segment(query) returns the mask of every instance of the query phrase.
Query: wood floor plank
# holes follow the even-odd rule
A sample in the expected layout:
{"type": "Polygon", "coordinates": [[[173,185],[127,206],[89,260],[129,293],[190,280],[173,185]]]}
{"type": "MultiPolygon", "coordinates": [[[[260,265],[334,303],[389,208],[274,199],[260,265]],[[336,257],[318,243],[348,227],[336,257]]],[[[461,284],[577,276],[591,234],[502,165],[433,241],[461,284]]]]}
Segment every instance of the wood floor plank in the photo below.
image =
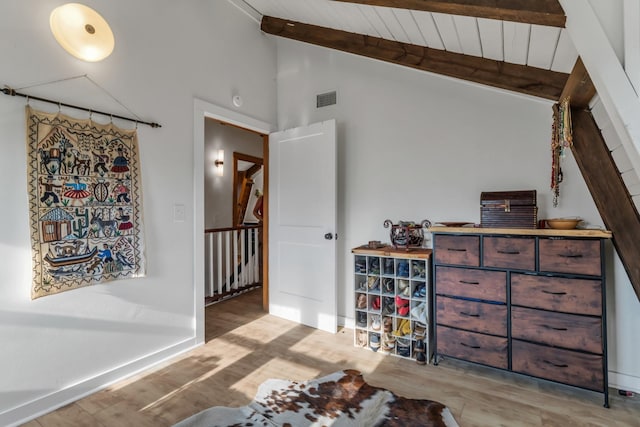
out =
{"type": "Polygon", "coordinates": [[[252,399],[261,383],[270,378],[306,380],[347,368],[360,370],[371,385],[387,388],[404,397],[436,400],[448,406],[459,423],[463,427],[496,426],[614,426],[618,427],[637,426],[640,418],[640,400],[637,396],[624,398],[611,389],[610,409],[603,408],[600,394],[555,384],[451,359],[443,359],[438,366],[430,365],[421,366],[412,361],[384,355],[353,346],[353,330],[343,328],[336,334],[331,334],[267,315],[262,310],[261,289],[206,308],[206,344],[167,363],[118,383],[108,388],[28,423],[26,427],[91,426],[170,426],[190,415],[213,406],[244,406],[252,399]]]}

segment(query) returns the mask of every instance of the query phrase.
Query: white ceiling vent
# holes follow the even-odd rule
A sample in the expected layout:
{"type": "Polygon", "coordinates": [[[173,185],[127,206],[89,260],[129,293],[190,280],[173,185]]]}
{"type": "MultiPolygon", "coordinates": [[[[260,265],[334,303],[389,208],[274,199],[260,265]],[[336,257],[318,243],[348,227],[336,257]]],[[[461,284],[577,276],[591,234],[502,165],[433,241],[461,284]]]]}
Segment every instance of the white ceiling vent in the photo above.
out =
{"type": "Polygon", "coordinates": [[[331,91],[333,92],[329,92],[317,95],[317,108],[326,107],[326,106],[335,105],[337,102],[337,98],[336,91],[331,91]]]}

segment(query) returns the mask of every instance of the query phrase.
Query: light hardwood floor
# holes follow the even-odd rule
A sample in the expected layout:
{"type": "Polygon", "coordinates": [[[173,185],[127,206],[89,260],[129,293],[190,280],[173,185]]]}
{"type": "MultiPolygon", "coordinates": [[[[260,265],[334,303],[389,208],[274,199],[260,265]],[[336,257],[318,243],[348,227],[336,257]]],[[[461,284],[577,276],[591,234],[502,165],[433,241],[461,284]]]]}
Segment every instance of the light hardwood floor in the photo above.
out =
{"type": "Polygon", "coordinates": [[[640,426],[640,397],[620,397],[615,389],[611,389],[610,410],[602,407],[602,395],[451,360],[444,360],[437,366],[430,365],[422,366],[408,360],[388,356],[353,347],[352,329],[343,329],[334,335],[296,324],[265,314],[261,309],[261,290],[256,290],[237,298],[210,306],[206,312],[206,344],[168,363],[108,388],[25,424],[29,427],[118,426],[168,426],[210,406],[243,406],[251,400],[259,384],[270,378],[306,380],[346,368],[359,369],[370,384],[387,388],[402,396],[435,400],[448,405],[459,424],[464,427],[481,426],[640,426]]]}

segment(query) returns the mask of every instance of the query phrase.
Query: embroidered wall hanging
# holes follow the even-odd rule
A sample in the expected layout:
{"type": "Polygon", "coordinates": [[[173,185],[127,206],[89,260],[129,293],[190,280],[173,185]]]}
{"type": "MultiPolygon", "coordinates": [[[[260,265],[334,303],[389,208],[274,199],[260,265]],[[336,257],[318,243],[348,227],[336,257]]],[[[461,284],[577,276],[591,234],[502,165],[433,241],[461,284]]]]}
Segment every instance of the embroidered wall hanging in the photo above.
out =
{"type": "Polygon", "coordinates": [[[27,137],[28,185],[33,266],[31,295],[32,299],[99,283],[142,276],[145,270],[140,169],[136,130],[121,130],[112,124],[104,125],[88,120],[77,120],[64,115],[39,112],[27,107],[27,137]]]}

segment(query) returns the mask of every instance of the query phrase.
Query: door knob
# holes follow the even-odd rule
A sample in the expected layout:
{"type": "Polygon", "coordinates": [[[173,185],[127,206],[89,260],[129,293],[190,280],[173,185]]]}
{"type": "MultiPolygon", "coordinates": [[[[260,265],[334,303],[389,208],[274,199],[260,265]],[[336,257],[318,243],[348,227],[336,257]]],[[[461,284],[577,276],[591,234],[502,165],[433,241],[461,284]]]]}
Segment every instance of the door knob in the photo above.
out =
{"type": "Polygon", "coordinates": [[[333,238],[333,234],[331,233],[326,233],[324,236],[325,239],[328,240],[332,240],[333,238]]]}

